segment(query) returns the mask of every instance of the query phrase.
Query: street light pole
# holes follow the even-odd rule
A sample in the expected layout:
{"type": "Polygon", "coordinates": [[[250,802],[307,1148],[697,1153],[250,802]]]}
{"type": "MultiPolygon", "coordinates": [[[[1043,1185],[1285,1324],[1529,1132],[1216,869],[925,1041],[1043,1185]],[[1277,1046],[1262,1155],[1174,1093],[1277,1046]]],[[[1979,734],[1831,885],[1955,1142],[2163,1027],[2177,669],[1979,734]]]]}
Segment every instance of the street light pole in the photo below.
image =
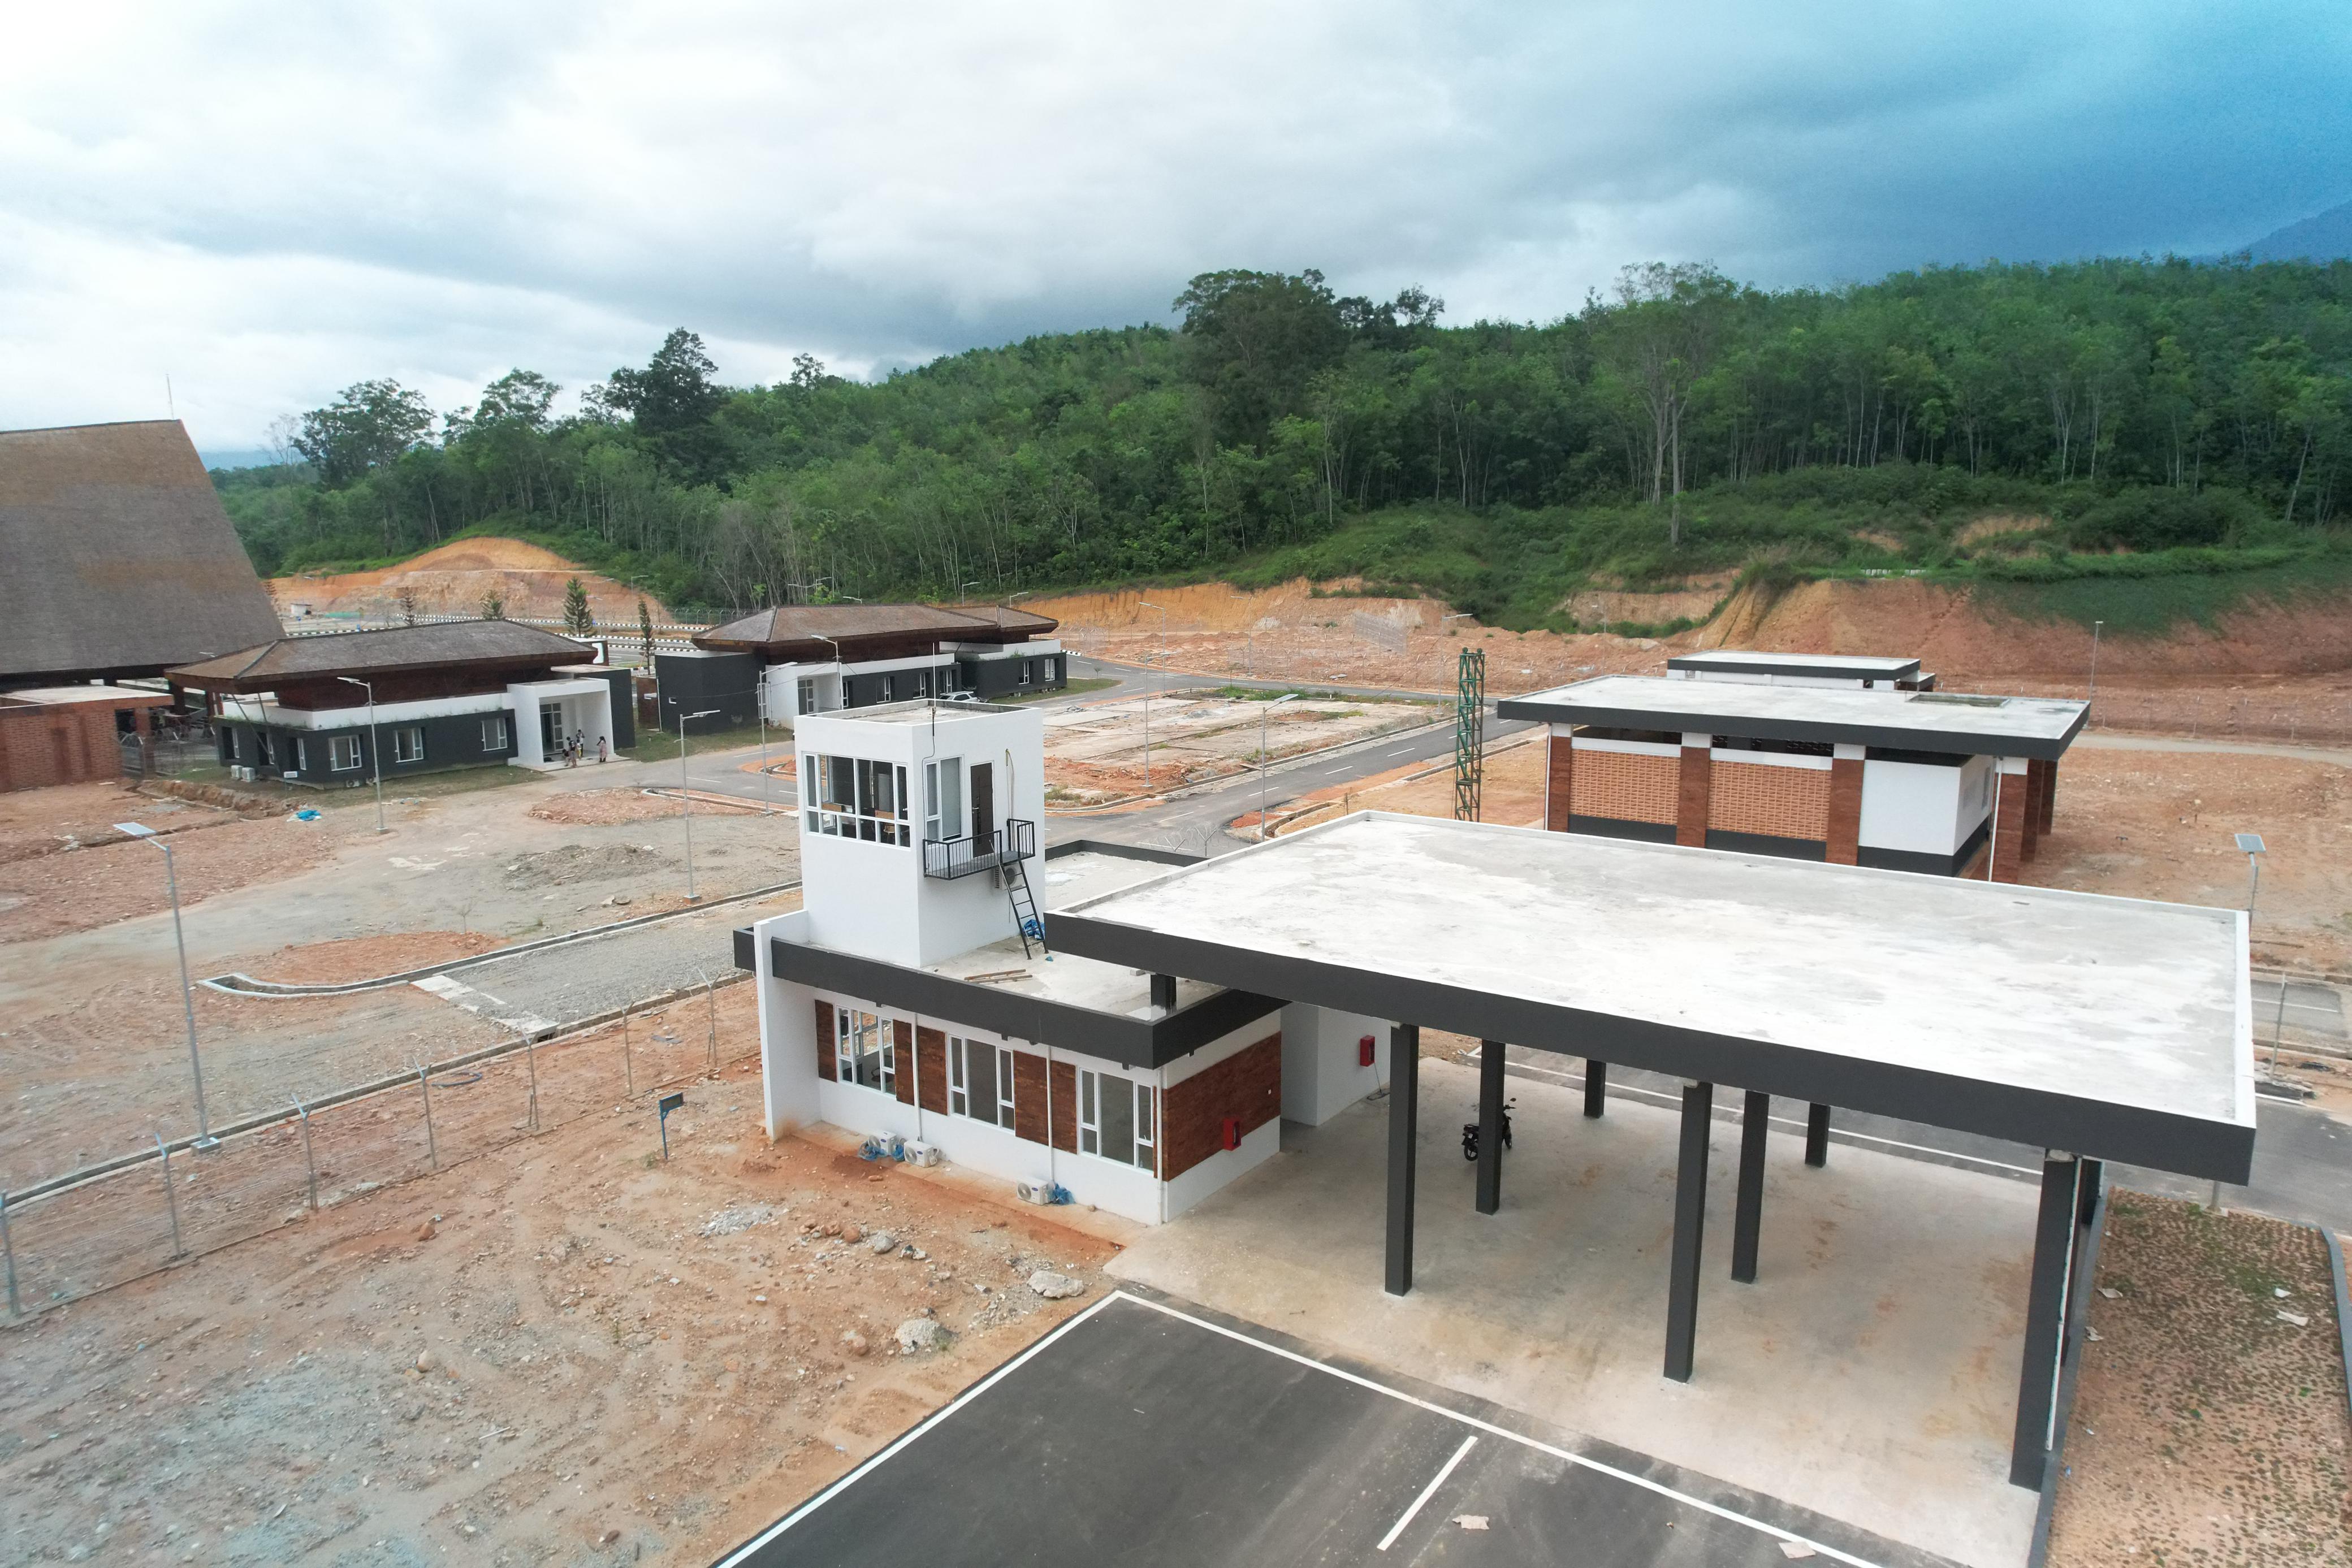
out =
{"type": "Polygon", "coordinates": [[[754,694],[760,726],[759,767],[762,781],[762,816],[772,815],[771,779],[767,765],[767,746],[765,718],[765,701],[770,684],[766,670],[762,665],[754,694]]]}
{"type": "Polygon", "coordinates": [[[681,799],[684,813],[685,845],[688,887],[687,897],[689,904],[699,901],[695,888],[691,842],[691,802],[687,764],[688,757],[686,726],[690,719],[714,716],[719,710],[702,710],[690,715],[681,709],[678,719],[680,746],[681,799]]]}
{"type": "MultiPolygon", "coordinates": [[[[1149,727],[1151,688],[1150,674],[1148,671],[1144,687],[1143,714],[1143,744],[1144,786],[1147,794],[1150,789],[1150,737],[1149,727]]],[[[1139,608],[1152,609],[1160,613],[1161,620],[1159,658],[1164,661],[1166,621],[1166,611],[1161,607],[1139,600],[1139,608]]]]}
{"type": "Polygon", "coordinates": [[[377,819],[376,831],[380,835],[385,831],[382,789],[380,740],[377,727],[376,706],[371,682],[354,677],[338,676],[338,681],[361,686],[366,692],[369,712],[370,747],[371,769],[373,779],[377,819]]]}
{"type": "Polygon", "coordinates": [[[145,841],[161,850],[165,858],[169,893],[183,991],[184,1008],[191,1063],[198,1134],[194,1146],[202,1151],[217,1147],[217,1141],[209,1133],[192,994],[177,890],[173,848],[151,829],[136,822],[115,823],[116,828],[132,838],[145,841]]]}

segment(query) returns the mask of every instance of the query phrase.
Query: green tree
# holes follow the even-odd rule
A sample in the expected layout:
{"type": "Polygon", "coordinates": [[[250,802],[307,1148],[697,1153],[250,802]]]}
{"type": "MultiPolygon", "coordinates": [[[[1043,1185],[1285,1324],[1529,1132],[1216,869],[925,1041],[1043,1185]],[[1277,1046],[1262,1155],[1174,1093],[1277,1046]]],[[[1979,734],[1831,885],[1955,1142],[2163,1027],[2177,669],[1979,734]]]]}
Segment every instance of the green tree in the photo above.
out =
{"type": "Polygon", "coordinates": [[[563,623],[567,633],[584,638],[593,632],[594,625],[588,596],[581,579],[575,576],[569,579],[565,587],[562,612],[563,623]]]}
{"type": "Polygon", "coordinates": [[[1275,421],[1300,409],[1312,377],[1342,357],[1349,332],[1321,272],[1310,269],[1296,276],[1236,270],[1197,275],[1172,303],[1183,315],[1186,373],[1213,394],[1218,434],[1224,442],[1262,447],[1275,421]]]}
{"type": "Polygon", "coordinates": [[[313,466],[329,489],[341,489],[387,465],[428,436],[436,417],[422,394],[389,380],[360,382],[345,389],[331,405],[304,413],[291,444],[313,466]]]}
{"type": "Polygon", "coordinates": [[[641,658],[643,666],[650,670],[654,662],[654,631],[646,601],[640,595],[636,604],[641,658]]]}
{"type": "Polygon", "coordinates": [[[478,608],[480,618],[484,620],[505,620],[506,601],[502,591],[494,586],[485,590],[479,600],[478,608]]]}

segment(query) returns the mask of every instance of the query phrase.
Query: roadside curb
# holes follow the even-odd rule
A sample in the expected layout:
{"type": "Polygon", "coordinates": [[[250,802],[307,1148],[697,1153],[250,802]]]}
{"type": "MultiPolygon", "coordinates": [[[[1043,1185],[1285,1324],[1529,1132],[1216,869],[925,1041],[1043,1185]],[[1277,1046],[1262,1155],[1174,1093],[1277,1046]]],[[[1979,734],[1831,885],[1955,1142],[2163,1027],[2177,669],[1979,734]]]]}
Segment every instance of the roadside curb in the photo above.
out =
{"type": "Polygon", "coordinates": [[[2328,1252],[2333,1281],[2340,1353],[2347,1379],[2347,1406],[2352,1408],[2352,1286],[2347,1286],[2347,1264],[2341,1243],[2334,1232],[2326,1226],[2315,1226],[2321,1235],[2328,1252]]]}
{"type": "Polygon", "coordinates": [[[223,994],[266,998],[299,998],[340,996],[388,988],[463,968],[534,953],[745,902],[753,902],[802,887],[802,881],[797,880],[706,900],[682,909],[658,912],[496,948],[441,963],[357,981],[307,983],[269,981],[237,973],[205,977],[198,983],[223,994]]]}

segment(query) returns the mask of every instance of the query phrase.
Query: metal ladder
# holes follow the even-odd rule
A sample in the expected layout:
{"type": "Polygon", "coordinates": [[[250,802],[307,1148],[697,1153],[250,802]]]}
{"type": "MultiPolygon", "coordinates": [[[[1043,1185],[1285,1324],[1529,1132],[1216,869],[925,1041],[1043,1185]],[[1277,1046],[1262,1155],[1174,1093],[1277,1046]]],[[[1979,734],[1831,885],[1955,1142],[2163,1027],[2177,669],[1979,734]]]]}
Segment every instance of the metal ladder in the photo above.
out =
{"type": "Polygon", "coordinates": [[[1034,938],[1037,949],[1046,951],[1045,930],[1031,886],[1026,876],[1024,861],[1016,859],[1005,869],[1004,874],[1009,901],[1016,922],[1016,928],[1024,946],[1024,959],[1032,956],[1031,945],[1034,938]]]}

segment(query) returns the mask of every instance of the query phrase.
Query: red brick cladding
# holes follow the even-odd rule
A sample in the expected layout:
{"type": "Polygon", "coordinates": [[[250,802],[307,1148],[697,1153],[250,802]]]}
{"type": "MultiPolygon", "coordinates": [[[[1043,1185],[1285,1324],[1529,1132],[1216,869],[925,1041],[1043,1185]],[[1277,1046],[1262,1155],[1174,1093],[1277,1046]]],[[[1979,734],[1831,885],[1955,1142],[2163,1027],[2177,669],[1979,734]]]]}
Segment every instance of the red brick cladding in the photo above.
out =
{"type": "Polygon", "coordinates": [[[0,706],[0,792],[118,778],[121,769],[113,708],[96,704],[76,704],[68,706],[30,705],[0,706]]]}
{"type": "Polygon", "coordinates": [[[949,1109],[949,1084],[945,1034],[941,1030],[919,1027],[915,1030],[918,1101],[921,1109],[937,1113],[946,1113],[949,1109]]]}
{"type": "Polygon", "coordinates": [[[1166,1090],[1162,1113],[1162,1142],[1166,1179],[1172,1179],[1222,1150],[1223,1119],[1238,1116],[1244,1135],[1278,1116],[1281,1094],[1281,1036],[1277,1032],[1166,1090]]]}
{"type": "MultiPolygon", "coordinates": [[[[1574,815],[1669,824],[1676,820],[1677,762],[1669,758],[1584,748],[1574,756],[1571,782],[1574,815]]],[[[1555,779],[1562,771],[1555,761],[1555,779]]],[[[1559,811],[1558,794],[1552,810],[1559,811]]]]}
{"type": "Polygon", "coordinates": [[[1704,848],[1709,821],[1713,784],[1712,751],[1706,747],[1685,745],[1680,752],[1675,842],[1678,845],[1704,848]]]}
{"type": "Polygon", "coordinates": [[[1066,1061],[1055,1061],[1050,1067],[1052,1121],[1052,1145],[1058,1150],[1075,1153],[1076,1149],[1077,1112],[1075,1067],[1066,1061]]]}
{"type": "Polygon", "coordinates": [[[828,1082],[835,1080],[835,1031],[834,1009],[829,1001],[821,998],[814,1000],[817,1066],[818,1077],[828,1082]]]}
{"type": "Polygon", "coordinates": [[[1043,1145],[1047,1139],[1048,1124],[1046,1061],[1043,1055],[1017,1051],[1013,1051],[1014,1091],[1013,1131],[1020,1138],[1043,1145]]]}
{"type": "Polygon", "coordinates": [[[1567,831],[1573,797],[1574,749],[1570,737],[1555,733],[1549,738],[1548,772],[1545,826],[1549,831],[1567,831]]]}
{"type": "Polygon", "coordinates": [[[1706,826],[1716,831],[1821,841],[1827,839],[1832,776],[1831,771],[1743,761],[1736,751],[1713,758],[1706,826]]]}
{"type": "Polygon", "coordinates": [[[894,1094],[900,1103],[912,1105],[916,1097],[914,1077],[916,1063],[916,1042],[914,1028],[910,1020],[898,1020],[892,1025],[894,1031],[894,1094]]]}
{"type": "Polygon", "coordinates": [[[2012,883],[2020,881],[2026,845],[2026,820],[2029,800],[2028,779],[2024,774],[1999,774],[1991,848],[1992,865],[1990,880],[2012,883]]]}
{"type": "Polygon", "coordinates": [[[1833,864],[1858,864],[1858,839],[1865,763],[1861,758],[1834,758],[1830,777],[1825,860],[1833,864]]]}

